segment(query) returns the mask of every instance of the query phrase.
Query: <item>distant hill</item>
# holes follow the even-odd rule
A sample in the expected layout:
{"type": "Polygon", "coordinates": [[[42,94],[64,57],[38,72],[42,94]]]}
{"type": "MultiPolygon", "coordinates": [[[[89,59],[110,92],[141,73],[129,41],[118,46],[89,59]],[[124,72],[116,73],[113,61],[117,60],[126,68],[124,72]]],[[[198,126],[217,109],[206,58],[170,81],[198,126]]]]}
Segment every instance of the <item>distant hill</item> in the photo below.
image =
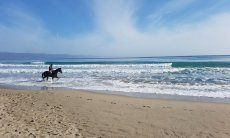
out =
{"type": "Polygon", "coordinates": [[[67,58],[94,58],[91,56],[78,56],[74,55],[60,54],[49,54],[33,53],[18,53],[4,52],[0,52],[0,60],[44,60],[48,59],[50,60],[54,59],[67,58]]]}

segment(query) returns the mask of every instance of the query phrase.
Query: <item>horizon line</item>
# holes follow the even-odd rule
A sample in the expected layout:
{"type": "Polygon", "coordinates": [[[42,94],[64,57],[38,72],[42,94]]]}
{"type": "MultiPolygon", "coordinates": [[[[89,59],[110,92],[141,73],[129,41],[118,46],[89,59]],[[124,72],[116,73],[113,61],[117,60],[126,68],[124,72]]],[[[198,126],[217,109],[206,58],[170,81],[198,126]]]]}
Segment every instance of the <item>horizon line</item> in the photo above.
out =
{"type": "Polygon", "coordinates": [[[72,56],[74,57],[66,57],[66,59],[76,58],[81,59],[118,59],[135,58],[157,58],[162,57],[160,58],[165,57],[198,57],[215,56],[230,56],[230,54],[224,55],[219,54],[201,55],[177,55],[161,56],[126,56],[128,57],[124,56],[110,57],[103,57],[91,55],[77,55],[62,53],[50,53],[52,54],[46,53],[33,53],[27,52],[29,53],[25,52],[6,52],[0,51],[0,53],[13,54],[31,54],[44,55],[48,55],[55,56],[53,55],[72,56]],[[81,57],[76,57],[78,56],[83,56],[81,57]]]}

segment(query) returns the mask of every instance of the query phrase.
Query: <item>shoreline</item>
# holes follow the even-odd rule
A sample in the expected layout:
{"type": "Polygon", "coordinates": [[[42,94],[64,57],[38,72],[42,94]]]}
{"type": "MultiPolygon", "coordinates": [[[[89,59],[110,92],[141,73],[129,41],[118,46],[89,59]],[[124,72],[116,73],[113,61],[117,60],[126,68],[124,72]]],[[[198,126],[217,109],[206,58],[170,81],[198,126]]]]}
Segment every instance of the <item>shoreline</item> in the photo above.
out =
{"type": "Polygon", "coordinates": [[[10,85],[0,84],[0,89],[2,88],[16,90],[35,91],[61,91],[59,90],[66,91],[81,91],[93,93],[98,93],[111,95],[126,96],[135,98],[146,99],[157,99],[164,100],[183,101],[193,102],[212,103],[219,103],[230,104],[230,98],[209,97],[203,96],[196,96],[178,95],[163,94],[153,93],[148,93],[130,92],[112,91],[93,90],[75,89],[68,88],[62,87],[42,87],[44,88],[38,87],[18,86],[10,85]]]}
{"type": "Polygon", "coordinates": [[[0,135],[7,137],[13,136],[14,137],[36,137],[34,136],[49,137],[230,137],[230,104],[218,103],[208,103],[170,100],[158,99],[147,99],[107,94],[74,90],[52,90],[48,91],[34,90],[17,90],[0,88],[0,135]]]}

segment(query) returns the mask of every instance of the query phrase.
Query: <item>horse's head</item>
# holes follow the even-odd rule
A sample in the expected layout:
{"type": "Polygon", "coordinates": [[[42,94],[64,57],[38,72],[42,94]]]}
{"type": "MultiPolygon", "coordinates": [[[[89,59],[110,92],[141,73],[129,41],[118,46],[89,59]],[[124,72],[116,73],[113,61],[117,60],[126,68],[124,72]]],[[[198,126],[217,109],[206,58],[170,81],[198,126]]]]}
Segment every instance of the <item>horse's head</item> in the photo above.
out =
{"type": "Polygon", "coordinates": [[[62,73],[62,69],[60,68],[56,69],[58,70],[58,72],[62,73]]]}

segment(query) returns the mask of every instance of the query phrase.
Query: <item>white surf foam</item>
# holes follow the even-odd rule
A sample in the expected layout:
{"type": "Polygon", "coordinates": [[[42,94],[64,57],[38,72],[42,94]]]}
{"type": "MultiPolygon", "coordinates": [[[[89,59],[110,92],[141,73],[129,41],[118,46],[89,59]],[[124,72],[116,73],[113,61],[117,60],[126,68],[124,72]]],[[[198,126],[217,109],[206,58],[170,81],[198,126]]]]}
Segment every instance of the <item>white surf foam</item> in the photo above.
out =
{"type": "Polygon", "coordinates": [[[89,64],[67,65],[54,65],[55,69],[61,67],[63,71],[63,74],[58,74],[61,79],[51,82],[52,81],[45,82],[41,81],[41,72],[48,70],[48,66],[41,62],[33,64],[0,64],[0,83],[5,84],[12,84],[20,86],[55,87],[63,87],[77,89],[108,91],[136,92],[141,93],[148,93],[167,94],[176,95],[197,96],[218,97],[222,98],[226,97],[230,98],[230,68],[224,68],[173,68],[171,63],[155,64],[122,64],[118,65],[110,64],[89,64]]]}

